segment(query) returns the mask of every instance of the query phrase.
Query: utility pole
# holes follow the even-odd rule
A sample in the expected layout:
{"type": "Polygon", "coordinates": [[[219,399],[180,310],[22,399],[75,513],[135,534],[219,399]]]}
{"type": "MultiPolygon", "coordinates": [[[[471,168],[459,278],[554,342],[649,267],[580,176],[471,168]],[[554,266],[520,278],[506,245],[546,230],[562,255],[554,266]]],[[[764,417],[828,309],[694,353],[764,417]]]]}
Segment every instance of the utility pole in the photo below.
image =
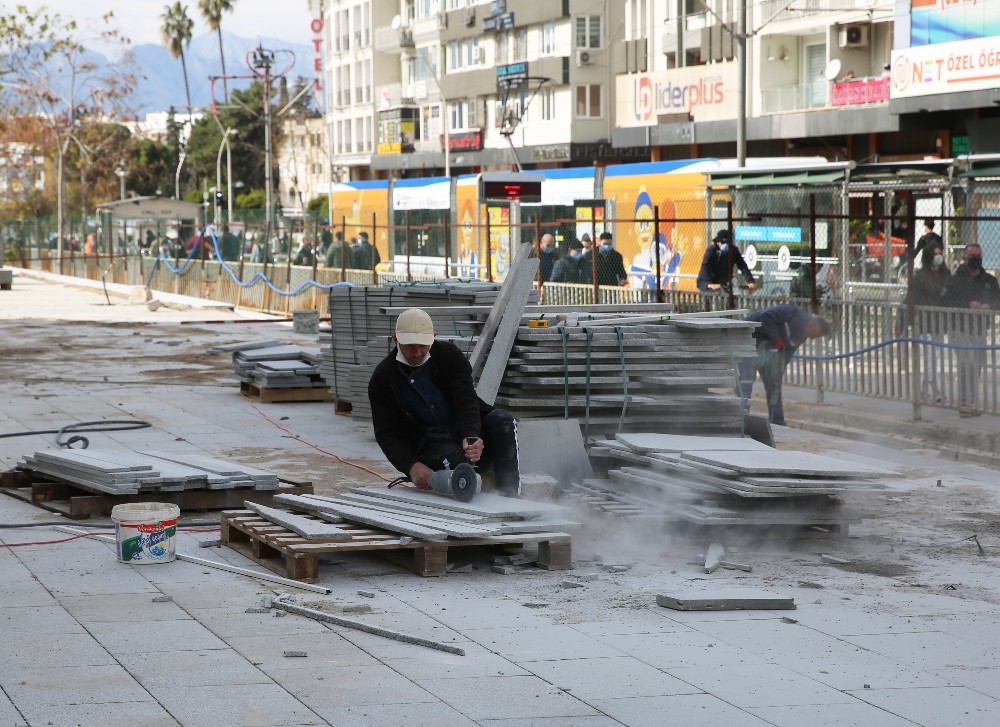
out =
{"type": "Polygon", "coordinates": [[[735,36],[736,46],[738,83],[737,90],[737,102],[738,106],[736,123],[737,147],[737,163],[738,169],[744,167],[746,163],[747,146],[746,117],[747,89],[747,51],[746,0],[736,0],[737,28],[735,36]]]}
{"type": "Polygon", "coordinates": [[[253,51],[252,63],[254,70],[263,71],[264,95],[263,101],[264,109],[265,135],[265,197],[266,201],[265,220],[265,228],[266,242],[269,243],[273,226],[273,192],[272,188],[273,160],[270,95],[271,69],[275,59],[274,52],[259,47],[253,51]]]}

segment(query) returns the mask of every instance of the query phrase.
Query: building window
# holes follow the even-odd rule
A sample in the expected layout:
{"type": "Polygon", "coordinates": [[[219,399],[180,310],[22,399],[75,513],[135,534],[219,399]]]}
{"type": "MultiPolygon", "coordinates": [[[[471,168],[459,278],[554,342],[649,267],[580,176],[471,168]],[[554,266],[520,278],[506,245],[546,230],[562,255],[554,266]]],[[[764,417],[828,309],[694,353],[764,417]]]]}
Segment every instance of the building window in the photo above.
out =
{"type": "Polygon", "coordinates": [[[602,111],[601,86],[598,84],[590,84],[576,86],[576,116],[579,118],[598,118],[602,116],[602,111]]]}
{"type": "Polygon", "coordinates": [[[437,78],[437,57],[439,52],[437,46],[427,46],[418,50],[415,59],[416,64],[415,75],[415,80],[420,81],[424,81],[437,78]]]}
{"type": "Polygon", "coordinates": [[[555,118],[555,89],[547,86],[540,90],[539,94],[541,121],[553,121],[555,118]]]}
{"type": "Polygon", "coordinates": [[[599,49],[602,47],[602,16],[578,16],[576,19],[576,48],[599,49]]]}
{"type": "Polygon", "coordinates": [[[514,31],[513,36],[513,60],[518,61],[527,59],[528,50],[527,49],[527,28],[519,28],[514,31]]]}
{"type": "Polygon", "coordinates": [[[555,24],[550,22],[542,25],[541,30],[541,34],[540,55],[555,55],[555,24]]]}
{"type": "Polygon", "coordinates": [[[448,105],[449,113],[449,130],[465,130],[473,127],[475,123],[475,99],[470,100],[451,101],[448,105]]]}
{"type": "Polygon", "coordinates": [[[506,31],[496,33],[496,64],[501,65],[506,64],[509,60],[509,32],[506,31]]]}

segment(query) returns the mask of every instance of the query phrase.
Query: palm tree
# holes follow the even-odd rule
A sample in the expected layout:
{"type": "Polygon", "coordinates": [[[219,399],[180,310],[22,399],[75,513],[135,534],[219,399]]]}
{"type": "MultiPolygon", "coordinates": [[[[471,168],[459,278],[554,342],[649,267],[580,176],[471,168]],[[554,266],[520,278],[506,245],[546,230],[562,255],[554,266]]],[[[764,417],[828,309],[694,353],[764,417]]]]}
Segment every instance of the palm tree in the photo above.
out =
{"type": "Polygon", "coordinates": [[[193,29],[193,22],[187,14],[187,8],[178,0],[172,6],[168,5],[161,17],[162,24],[160,30],[161,37],[169,49],[172,57],[181,59],[185,86],[189,124],[191,118],[192,108],[184,49],[190,45],[193,29]]]}
{"type": "Polygon", "coordinates": [[[232,12],[234,0],[199,0],[199,9],[209,28],[217,33],[223,79],[224,97],[225,102],[228,103],[228,94],[225,63],[221,30],[221,23],[223,14],[232,12]]]}

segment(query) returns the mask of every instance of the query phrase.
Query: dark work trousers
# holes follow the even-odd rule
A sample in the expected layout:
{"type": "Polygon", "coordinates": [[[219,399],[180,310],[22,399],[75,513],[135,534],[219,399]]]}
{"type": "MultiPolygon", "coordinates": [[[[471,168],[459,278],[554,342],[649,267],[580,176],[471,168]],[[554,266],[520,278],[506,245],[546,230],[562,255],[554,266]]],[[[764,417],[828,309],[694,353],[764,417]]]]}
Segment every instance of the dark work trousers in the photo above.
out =
{"type": "MultiPolygon", "coordinates": [[[[482,420],[483,453],[478,463],[471,463],[480,474],[492,467],[495,477],[497,494],[509,497],[520,497],[521,487],[519,472],[517,434],[517,422],[507,410],[495,409],[482,420]]],[[[460,463],[467,462],[460,442],[446,441],[436,441],[428,444],[420,454],[420,461],[435,471],[444,469],[446,459],[449,467],[453,469],[460,463]]]]}
{"type": "Polygon", "coordinates": [[[769,418],[770,422],[779,425],[785,425],[782,396],[782,381],[785,369],[785,359],[781,351],[759,347],[757,357],[742,359],[739,363],[739,380],[742,397],[746,400],[748,411],[753,385],[756,377],[759,373],[764,385],[769,418]]]}

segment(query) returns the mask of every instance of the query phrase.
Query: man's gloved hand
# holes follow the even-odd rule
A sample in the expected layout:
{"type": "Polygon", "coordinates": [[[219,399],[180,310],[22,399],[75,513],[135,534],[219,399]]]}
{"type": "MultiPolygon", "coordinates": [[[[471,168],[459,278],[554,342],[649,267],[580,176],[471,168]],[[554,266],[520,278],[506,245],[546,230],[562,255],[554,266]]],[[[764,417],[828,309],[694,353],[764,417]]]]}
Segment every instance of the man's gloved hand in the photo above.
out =
{"type": "Polygon", "coordinates": [[[431,489],[430,479],[434,471],[426,465],[420,462],[416,462],[411,467],[408,474],[415,486],[421,489],[427,490],[431,489]]]}
{"type": "Polygon", "coordinates": [[[785,342],[783,340],[779,340],[774,343],[774,349],[780,351],[784,350],[785,346],[785,342]]]}

